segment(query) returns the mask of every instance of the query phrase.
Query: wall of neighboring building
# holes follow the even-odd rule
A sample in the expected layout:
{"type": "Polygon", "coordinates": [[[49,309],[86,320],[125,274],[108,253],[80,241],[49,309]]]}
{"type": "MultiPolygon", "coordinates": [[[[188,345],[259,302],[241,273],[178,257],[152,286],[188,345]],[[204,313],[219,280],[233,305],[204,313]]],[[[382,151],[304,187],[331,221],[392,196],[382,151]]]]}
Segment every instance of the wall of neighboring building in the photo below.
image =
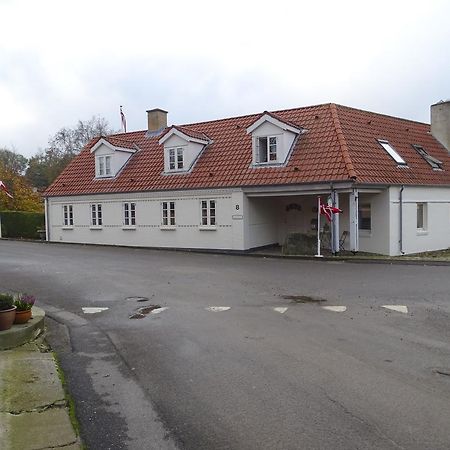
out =
{"type": "Polygon", "coordinates": [[[244,246],[244,229],[242,193],[238,190],[217,190],[116,194],[49,198],[48,212],[50,240],[63,242],[156,247],[200,248],[242,250],[244,246]],[[205,199],[216,201],[216,218],[217,224],[215,228],[204,229],[200,226],[201,210],[200,202],[205,199]],[[161,205],[163,201],[175,201],[176,226],[172,229],[164,229],[161,225],[161,205]],[[132,202],[136,204],[136,227],[132,228],[123,226],[123,202],[132,202]],[[91,226],[91,211],[89,206],[93,203],[102,205],[103,225],[99,230],[91,226]],[[63,205],[73,205],[74,227],[63,227],[63,205]]]}
{"type": "MultiPolygon", "coordinates": [[[[407,254],[450,248],[450,187],[417,187],[405,186],[403,192],[403,224],[402,228],[403,252],[407,254]],[[417,204],[423,204],[424,220],[424,227],[420,229],[417,226],[417,204]]],[[[400,187],[390,187],[390,224],[391,228],[390,241],[390,255],[400,255],[400,204],[399,199],[400,187]]]]}

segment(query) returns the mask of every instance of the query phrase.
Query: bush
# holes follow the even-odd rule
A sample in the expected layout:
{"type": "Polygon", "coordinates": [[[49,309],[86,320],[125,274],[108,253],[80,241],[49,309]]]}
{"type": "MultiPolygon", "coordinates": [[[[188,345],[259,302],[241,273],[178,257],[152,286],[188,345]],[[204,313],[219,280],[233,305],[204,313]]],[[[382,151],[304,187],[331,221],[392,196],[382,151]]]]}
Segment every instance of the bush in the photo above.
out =
{"type": "Polygon", "coordinates": [[[45,217],[44,213],[39,213],[19,211],[0,211],[2,237],[21,238],[29,238],[34,239],[40,237],[36,230],[45,228],[45,217]]]}
{"type": "Polygon", "coordinates": [[[9,294],[1,293],[0,294],[0,311],[11,309],[14,303],[14,296],[9,294]]]}

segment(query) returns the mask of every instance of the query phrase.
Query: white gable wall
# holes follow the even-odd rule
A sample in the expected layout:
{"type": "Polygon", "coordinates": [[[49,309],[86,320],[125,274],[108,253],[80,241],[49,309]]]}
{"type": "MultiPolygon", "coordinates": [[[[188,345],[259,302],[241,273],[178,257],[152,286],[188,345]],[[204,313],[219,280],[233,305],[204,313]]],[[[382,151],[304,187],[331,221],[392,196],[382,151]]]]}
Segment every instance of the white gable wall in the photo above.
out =
{"type": "MultiPolygon", "coordinates": [[[[450,187],[405,186],[403,192],[403,252],[407,254],[428,251],[450,248],[450,187]],[[417,203],[424,203],[426,210],[426,231],[417,230],[417,203]]],[[[399,195],[400,187],[390,187],[390,213],[391,217],[390,252],[391,255],[400,255],[400,250],[399,240],[400,238],[400,209],[399,195]]]]}

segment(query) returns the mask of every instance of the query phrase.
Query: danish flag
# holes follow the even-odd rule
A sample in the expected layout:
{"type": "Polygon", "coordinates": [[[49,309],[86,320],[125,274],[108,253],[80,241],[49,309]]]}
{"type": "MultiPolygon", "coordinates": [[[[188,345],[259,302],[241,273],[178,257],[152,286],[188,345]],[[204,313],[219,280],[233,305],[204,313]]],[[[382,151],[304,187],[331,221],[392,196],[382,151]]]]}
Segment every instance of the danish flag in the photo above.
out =
{"type": "Polygon", "coordinates": [[[327,219],[330,223],[331,221],[332,214],[342,213],[343,211],[340,209],[336,207],[330,206],[331,205],[321,203],[320,199],[319,197],[320,210],[320,214],[326,216],[327,219]]]}
{"type": "Polygon", "coordinates": [[[13,196],[11,195],[3,182],[3,181],[0,180],[0,190],[3,190],[6,194],[8,196],[11,198],[13,198],[13,196]]]}

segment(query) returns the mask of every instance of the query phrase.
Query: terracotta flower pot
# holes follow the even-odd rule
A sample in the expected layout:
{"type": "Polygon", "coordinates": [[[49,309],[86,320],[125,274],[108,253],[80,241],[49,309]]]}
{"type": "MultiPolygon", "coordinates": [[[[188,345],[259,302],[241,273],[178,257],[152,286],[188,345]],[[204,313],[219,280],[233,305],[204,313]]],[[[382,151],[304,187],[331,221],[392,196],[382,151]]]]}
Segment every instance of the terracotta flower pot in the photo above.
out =
{"type": "Polygon", "coordinates": [[[14,321],[16,312],[16,306],[14,306],[8,310],[4,310],[0,311],[0,331],[4,331],[10,329],[14,321]]]}
{"type": "Polygon", "coordinates": [[[16,310],[15,318],[14,320],[14,324],[23,324],[28,322],[32,316],[32,313],[31,308],[30,310],[20,311],[16,310]]]}

